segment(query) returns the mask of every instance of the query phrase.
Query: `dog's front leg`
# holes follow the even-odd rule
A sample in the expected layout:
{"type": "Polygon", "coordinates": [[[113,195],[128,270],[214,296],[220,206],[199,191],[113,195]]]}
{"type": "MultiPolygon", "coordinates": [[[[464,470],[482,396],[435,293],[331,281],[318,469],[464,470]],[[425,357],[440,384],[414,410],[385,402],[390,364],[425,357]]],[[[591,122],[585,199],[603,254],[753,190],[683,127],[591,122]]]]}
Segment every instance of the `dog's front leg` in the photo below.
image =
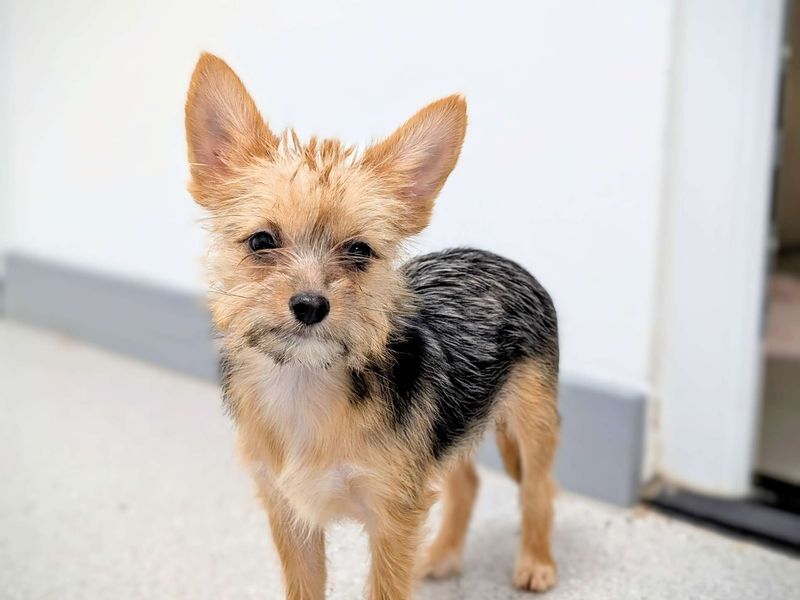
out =
{"type": "Polygon", "coordinates": [[[369,600],[409,600],[415,579],[415,563],[422,535],[422,530],[431,501],[423,493],[400,501],[393,501],[384,506],[378,522],[370,531],[371,568],[369,578],[369,600]]]}
{"type": "Polygon", "coordinates": [[[268,513],[273,539],[282,564],[284,584],[287,600],[324,600],[326,577],[325,538],[323,529],[305,526],[298,522],[290,506],[280,493],[272,490],[261,490],[259,495],[268,513]]]}

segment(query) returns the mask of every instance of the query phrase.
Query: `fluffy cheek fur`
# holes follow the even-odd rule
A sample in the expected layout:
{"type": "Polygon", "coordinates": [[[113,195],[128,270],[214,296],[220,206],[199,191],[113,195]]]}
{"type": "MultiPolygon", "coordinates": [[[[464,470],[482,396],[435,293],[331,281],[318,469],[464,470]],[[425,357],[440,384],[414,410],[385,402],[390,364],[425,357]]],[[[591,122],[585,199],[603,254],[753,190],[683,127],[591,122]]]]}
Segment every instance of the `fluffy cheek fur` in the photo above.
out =
{"type": "MultiPolygon", "coordinates": [[[[329,277],[324,285],[307,288],[297,284],[299,278],[291,265],[258,266],[252,278],[221,281],[220,287],[212,293],[212,310],[216,327],[227,338],[236,340],[264,353],[278,363],[298,362],[307,366],[325,366],[342,357],[353,367],[379,354],[385,346],[390,326],[388,316],[398,295],[402,295],[401,283],[393,270],[377,262],[365,273],[339,272],[329,277]],[[323,293],[331,304],[329,316],[312,331],[305,331],[292,314],[289,306],[291,297],[309,289],[323,293]]],[[[342,271],[341,267],[332,267],[330,271],[342,271]]]]}
{"type": "Polygon", "coordinates": [[[212,244],[210,253],[211,305],[215,326],[224,336],[261,351],[279,363],[299,363],[308,366],[325,366],[342,357],[354,368],[384,351],[390,326],[390,315],[405,304],[404,282],[396,267],[402,236],[387,224],[384,207],[373,212],[369,207],[378,193],[356,195],[355,190],[364,187],[353,174],[334,185],[318,186],[298,156],[293,165],[289,154],[284,169],[256,164],[244,171],[242,177],[253,182],[255,189],[282,189],[282,195],[273,201],[268,193],[249,199],[240,199],[235,210],[220,210],[209,217],[212,244]],[[307,330],[296,321],[290,309],[290,298],[303,291],[323,294],[330,302],[330,315],[311,330],[307,330]],[[260,230],[272,231],[281,240],[278,248],[255,255],[248,247],[247,237],[260,230]],[[355,239],[369,243],[376,256],[360,264],[347,255],[342,244],[355,239]]]}

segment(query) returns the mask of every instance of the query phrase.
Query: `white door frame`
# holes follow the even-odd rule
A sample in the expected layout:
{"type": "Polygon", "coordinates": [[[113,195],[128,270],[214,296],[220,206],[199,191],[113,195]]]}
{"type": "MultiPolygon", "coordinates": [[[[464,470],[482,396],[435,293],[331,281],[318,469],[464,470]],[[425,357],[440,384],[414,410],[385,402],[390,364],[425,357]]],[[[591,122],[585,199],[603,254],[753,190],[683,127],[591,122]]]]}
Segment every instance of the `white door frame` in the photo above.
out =
{"type": "Polygon", "coordinates": [[[784,0],[676,0],[673,35],[673,65],[667,137],[663,214],[665,227],[662,243],[661,273],[654,359],[656,433],[653,447],[656,473],[668,481],[699,491],[721,496],[742,497],[750,490],[760,406],[761,340],[769,218],[784,17],[784,0]]]}

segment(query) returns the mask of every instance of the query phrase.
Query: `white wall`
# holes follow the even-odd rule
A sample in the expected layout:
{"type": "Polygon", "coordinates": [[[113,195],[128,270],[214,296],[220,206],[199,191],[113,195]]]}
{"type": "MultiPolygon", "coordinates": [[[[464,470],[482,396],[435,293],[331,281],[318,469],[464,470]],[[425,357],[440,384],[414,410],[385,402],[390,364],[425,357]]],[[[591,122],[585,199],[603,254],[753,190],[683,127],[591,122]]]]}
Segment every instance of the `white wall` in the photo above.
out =
{"type": "Polygon", "coordinates": [[[493,249],[523,262],[552,291],[561,315],[564,371],[642,388],[648,385],[669,43],[671,0],[492,2],[324,2],[317,0],[270,2],[76,0],[69,3],[11,0],[8,19],[11,68],[6,89],[10,116],[11,190],[14,249],[183,289],[201,289],[202,235],[195,221],[200,214],[187,195],[182,110],[189,74],[201,48],[219,53],[238,70],[275,128],[296,124],[302,132],[340,135],[354,142],[387,133],[427,101],[461,90],[469,97],[471,121],[462,160],[441,197],[432,227],[418,245],[424,249],[467,243],[493,249]]]}
{"type": "MultiPolygon", "coordinates": [[[[9,175],[9,159],[8,126],[10,116],[7,106],[7,93],[0,93],[0,282],[5,277],[5,262],[4,258],[11,235],[11,221],[9,191],[8,187],[9,175]]],[[[10,61],[10,54],[7,44],[7,15],[8,4],[7,0],[0,0],[0,81],[3,89],[7,89],[8,75],[8,65],[10,61]]],[[[4,300],[0,298],[0,308],[4,300]]]]}

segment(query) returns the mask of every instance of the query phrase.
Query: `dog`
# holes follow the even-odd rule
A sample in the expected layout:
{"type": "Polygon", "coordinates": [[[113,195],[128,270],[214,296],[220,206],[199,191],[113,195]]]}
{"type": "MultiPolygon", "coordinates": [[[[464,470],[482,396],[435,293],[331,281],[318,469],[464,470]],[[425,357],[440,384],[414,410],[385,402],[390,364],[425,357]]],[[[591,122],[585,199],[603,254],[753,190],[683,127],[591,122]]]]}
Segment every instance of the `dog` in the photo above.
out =
{"type": "Polygon", "coordinates": [[[206,211],[209,234],[210,308],[221,346],[221,375],[224,403],[236,425],[241,456],[256,482],[282,565],[287,599],[323,599],[326,579],[325,524],[342,517],[360,520],[369,537],[371,564],[366,591],[372,600],[407,600],[418,576],[446,577],[460,572],[466,531],[478,488],[478,475],[471,455],[485,430],[494,426],[506,471],[520,483],[522,515],[521,540],[512,579],[517,588],[541,592],[556,584],[556,567],[550,550],[554,487],[551,472],[560,427],[556,403],[559,354],[556,313],[550,296],[530,274],[514,262],[482,250],[456,249],[429,254],[402,264],[404,242],[428,226],[435,199],[459,158],[467,123],[465,98],[455,94],[424,107],[390,136],[360,151],[332,139],[301,141],[293,130],[273,134],[237,75],[222,59],[203,53],[194,71],[185,105],[191,194],[206,211]],[[443,522],[436,538],[424,552],[419,551],[424,523],[438,486],[443,497],[443,522]]]}

